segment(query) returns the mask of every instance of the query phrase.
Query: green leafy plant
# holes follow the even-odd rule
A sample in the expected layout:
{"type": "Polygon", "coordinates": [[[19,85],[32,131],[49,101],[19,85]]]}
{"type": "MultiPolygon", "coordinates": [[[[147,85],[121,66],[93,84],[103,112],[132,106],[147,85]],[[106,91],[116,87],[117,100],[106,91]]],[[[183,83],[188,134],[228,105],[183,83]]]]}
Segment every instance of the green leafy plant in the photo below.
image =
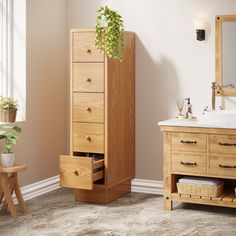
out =
{"type": "Polygon", "coordinates": [[[4,146],[4,153],[13,153],[12,148],[17,142],[17,139],[19,139],[19,137],[13,133],[21,133],[22,129],[18,126],[12,126],[6,125],[2,127],[5,130],[0,130],[0,140],[3,139],[5,141],[4,146]],[[11,130],[13,131],[8,131],[11,130]]]}
{"type": "Polygon", "coordinates": [[[3,110],[17,110],[18,105],[18,101],[10,97],[2,97],[1,95],[0,100],[0,109],[3,110]]]}
{"type": "Polygon", "coordinates": [[[107,54],[109,58],[116,59],[121,61],[123,57],[124,41],[124,26],[122,16],[119,15],[117,11],[112,10],[105,6],[106,7],[102,7],[98,10],[98,14],[96,22],[96,37],[95,44],[97,48],[103,51],[107,54]]]}

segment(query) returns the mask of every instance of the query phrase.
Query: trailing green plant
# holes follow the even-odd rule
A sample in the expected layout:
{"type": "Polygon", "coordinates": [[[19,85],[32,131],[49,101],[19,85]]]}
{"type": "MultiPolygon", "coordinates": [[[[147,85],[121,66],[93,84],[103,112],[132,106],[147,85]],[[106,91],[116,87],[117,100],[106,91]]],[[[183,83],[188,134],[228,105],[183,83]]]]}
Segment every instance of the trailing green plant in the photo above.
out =
{"type": "Polygon", "coordinates": [[[17,139],[19,139],[19,137],[14,133],[21,133],[22,129],[18,126],[14,126],[6,125],[2,127],[5,130],[0,130],[0,141],[2,138],[5,142],[3,146],[4,146],[4,153],[13,153],[12,149],[15,144],[17,143],[17,139]],[[10,131],[11,130],[13,131],[10,131]]]}
{"type": "Polygon", "coordinates": [[[112,10],[105,6],[106,7],[102,7],[98,10],[98,14],[96,22],[96,38],[95,43],[96,47],[104,52],[109,58],[116,59],[121,61],[123,57],[124,41],[124,23],[121,15],[119,15],[117,11],[112,10]]]}
{"type": "Polygon", "coordinates": [[[2,97],[1,95],[0,100],[0,109],[3,110],[15,110],[13,109],[17,110],[18,106],[18,101],[14,99],[11,97],[2,97]]]}

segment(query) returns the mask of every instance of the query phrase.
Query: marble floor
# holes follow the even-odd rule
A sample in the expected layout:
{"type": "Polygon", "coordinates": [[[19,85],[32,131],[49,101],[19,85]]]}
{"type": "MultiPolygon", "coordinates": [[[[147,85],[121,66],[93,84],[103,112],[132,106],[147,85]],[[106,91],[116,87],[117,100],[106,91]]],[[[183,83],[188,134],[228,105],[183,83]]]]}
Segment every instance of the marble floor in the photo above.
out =
{"type": "Polygon", "coordinates": [[[16,219],[12,219],[8,214],[0,215],[0,236],[27,236],[39,235],[48,236],[81,236],[94,235],[98,236],[102,235],[111,236],[134,236],[138,235],[151,236],[182,236],[186,235],[197,236],[221,236],[223,235],[232,236],[236,235],[236,209],[225,208],[187,204],[175,205],[174,211],[164,211],[162,208],[162,197],[150,194],[132,193],[125,196],[109,204],[103,205],[74,202],[72,191],[65,189],[60,189],[26,202],[29,212],[28,214],[22,215],[16,219]]]}

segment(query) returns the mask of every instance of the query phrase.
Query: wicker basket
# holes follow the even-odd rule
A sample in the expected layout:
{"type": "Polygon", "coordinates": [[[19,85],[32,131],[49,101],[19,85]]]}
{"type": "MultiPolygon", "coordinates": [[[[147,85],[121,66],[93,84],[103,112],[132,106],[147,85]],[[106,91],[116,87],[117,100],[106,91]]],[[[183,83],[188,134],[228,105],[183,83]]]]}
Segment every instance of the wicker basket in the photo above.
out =
{"type": "Polygon", "coordinates": [[[223,182],[219,184],[214,186],[208,185],[200,185],[181,183],[177,183],[177,189],[179,194],[195,195],[199,196],[212,197],[217,197],[223,192],[223,188],[224,184],[223,182]]]}
{"type": "Polygon", "coordinates": [[[17,109],[5,110],[1,110],[0,108],[0,121],[3,122],[15,122],[16,119],[17,109]]]}

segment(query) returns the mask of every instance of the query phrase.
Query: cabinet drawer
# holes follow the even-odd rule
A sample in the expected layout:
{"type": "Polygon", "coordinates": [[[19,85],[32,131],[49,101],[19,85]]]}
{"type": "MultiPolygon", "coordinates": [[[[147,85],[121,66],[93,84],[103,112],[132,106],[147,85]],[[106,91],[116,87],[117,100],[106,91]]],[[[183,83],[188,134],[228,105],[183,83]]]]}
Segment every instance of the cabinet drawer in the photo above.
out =
{"type": "Polygon", "coordinates": [[[96,49],[95,44],[95,36],[96,38],[95,32],[80,32],[76,33],[73,33],[73,61],[76,62],[88,62],[92,61],[97,62],[103,62],[104,60],[104,56],[99,49],[96,49]]]}
{"type": "Polygon", "coordinates": [[[206,147],[207,139],[205,134],[186,133],[172,133],[171,143],[172,147],[172,150],[180,151],[195,152],[202,152],[206,153],[206,147]]]}
{"type": "Polygon", "coordinates": [[[91,122],[104,123],[104,94],[102,93],[74,93],[73,106],[73,117],[74,121],[91,122]]]}
{"type": "Polygon", "coordinates": [[[74,91],[83,92],[104,92],[104,63],[74,63],[73,66],[73,89],[74,91]]]}
{"type": "Polygon", "coordinates": [[[94,153],[104,153],[104,124],[83,123],[75,123],[77,122],[73,123],[73,151],[83,152],[94,153]]]}
{"type": "Polygon", "coordinates": [[[206,173],[206,155],[204,154],[190,154],[176,153],[172,153],[171,167],[172,171],[172,172],[176,172],[193,173],[197,173],[202,174],[206,173]]]}
{"type": "Polygon", "coordinates": [[[77,188],[89,190],[93,190],[93,183],[97,180],[102,179],[104,176],[104,171],[99,168],[104,168],[104,160],[102,160],[94,161],[93,158],[87,157],[64,156],[63,156],[60,156],[60,183],[62,187],[77,188]]]}
{"type": "Polygon", "coordinates": [[[236,136],[226,135],[210,135],[210,153],[219,154],[229,154],[236,155],[236,136]]]}
{"type": "Polygon", "coordinates": [[[218,175],[223,176],[229,176],[236,177],[236,156],[234,157],[227,156],[229,157],[223,156],[210,156],[210,174],[218,175]]]}

